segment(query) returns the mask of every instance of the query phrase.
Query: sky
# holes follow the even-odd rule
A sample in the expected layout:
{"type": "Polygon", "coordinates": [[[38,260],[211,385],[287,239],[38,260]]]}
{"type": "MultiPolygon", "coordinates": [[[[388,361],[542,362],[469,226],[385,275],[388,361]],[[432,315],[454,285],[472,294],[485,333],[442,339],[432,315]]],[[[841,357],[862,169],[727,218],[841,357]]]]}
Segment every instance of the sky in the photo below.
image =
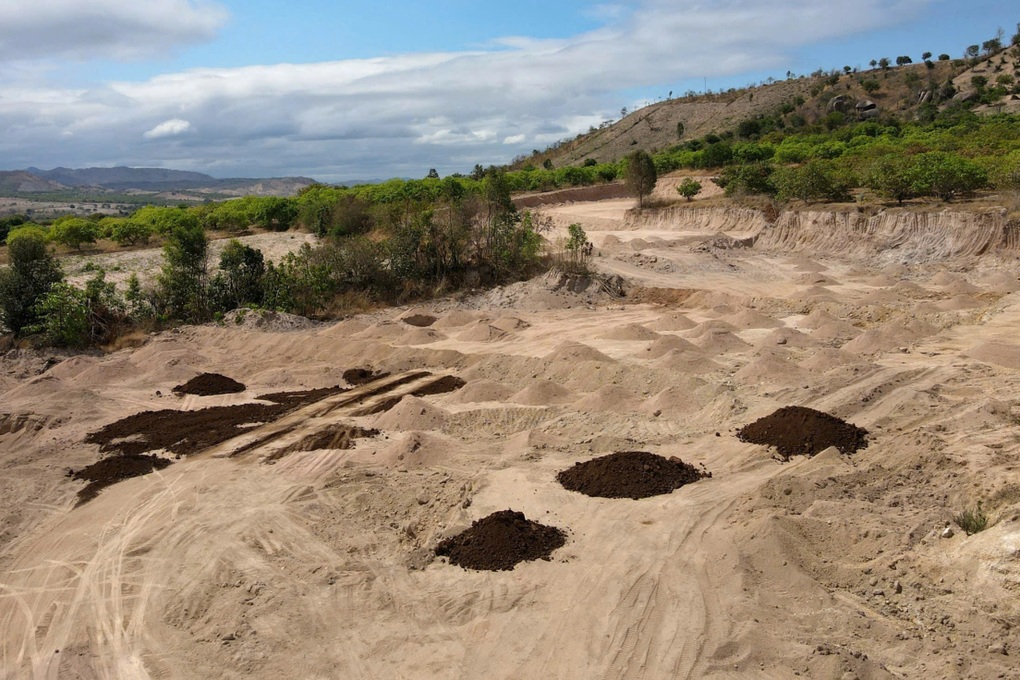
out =
{"type": "Polygon", "coordinates": [[[966,46],[992,38],[1001,26],[1008,40],[1017,31],[1020,9],[1013,0],[726,0],[677,2],[673,0],[518,0],[512,4],[457,0],[366,2],[343,0],[136,0],[4,0],[0,5],[0,169],[129,166],[193,170],[219,177],[308,176],[326,182],[423,176],[433,167],[443,175],[507,161],[619,117],[621,107],[634,108],[687,90],[717,90],[847,65],[866,68],[872,59],[908,55],[918,62],[923,51],[961,56],[966,46]]]}

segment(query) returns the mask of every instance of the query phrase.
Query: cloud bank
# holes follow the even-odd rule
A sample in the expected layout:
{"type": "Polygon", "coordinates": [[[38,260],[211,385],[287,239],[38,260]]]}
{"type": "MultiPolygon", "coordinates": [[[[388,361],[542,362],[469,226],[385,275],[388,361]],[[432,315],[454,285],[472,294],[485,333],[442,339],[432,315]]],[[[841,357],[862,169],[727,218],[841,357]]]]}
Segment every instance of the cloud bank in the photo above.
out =
{"type": "MultiPolygon", "coordinates": [[[[431,166],[446,172],[469,170],[475,163],[500,162],[589,128],[618,109],[624,89],[663,86],[691,77],[715,77],[786,67],[792,49],[900,22],[930,4],[930,0],[864,0],[818,3],[814,0],[731,0],[682,6],[670,0],[645,0],[601,6],[603,28],[561,39],[509,38],[490,48],[467,52],[414,54],[310,64],[277,64],[230,68],[206,68],[162,75],[140,82],[110,82],[84,89],[11,85],[0,98],[0,156],[10,168],[28,165],[153,165],[200,170],[219,175],[305,174],[324,179],[422,174],[431,166]]],[[[213,33],[224,19],[222,9],[180,0],[161,0],[118,19],[121,33],[127,25],[151,26],[167,12],[180,14],[151,45],[164,47],[213,33]]],[[[44,32],[41,21],[25,11],[0,10],[0,27],[15,19],[44,32]]],[[[66,57],[80,56],[101,41],[84,36],[67,46],[66,57]]],[[[132,54],[145,42],[127,41],[103,47],[108,53],[132,54]]],[[[42,0],[33,4],[75,7],[71,0],[42,0]]],[[[91,8],[113,7],[114,0],[96,0],[91,8]]]]}

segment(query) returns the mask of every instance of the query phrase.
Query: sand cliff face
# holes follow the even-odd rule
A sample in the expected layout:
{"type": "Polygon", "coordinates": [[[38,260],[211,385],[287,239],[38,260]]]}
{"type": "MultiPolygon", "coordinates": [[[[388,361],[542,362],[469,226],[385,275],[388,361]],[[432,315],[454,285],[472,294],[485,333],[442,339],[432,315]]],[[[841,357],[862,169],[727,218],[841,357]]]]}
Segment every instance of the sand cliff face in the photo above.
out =
{"type": "Polygon", "coordinates": [[[680,232],[752,234],[755,249],[854,258],[879,258],[883,263],[901,262],[920,263],[959,257],[1000,254],[1012,256],[1020,251],[1020,221],[1010,219],[1005,209],[976,212],[948,209],[935,212],[912,212],[893,208],[871,216],[860,212],[824,210],[782,211],[773,221],[761,210],[740,207],[702,208],[673,207],[663,210],[629,214],[625,222],[625,229],[667,229],[680,232]]]}

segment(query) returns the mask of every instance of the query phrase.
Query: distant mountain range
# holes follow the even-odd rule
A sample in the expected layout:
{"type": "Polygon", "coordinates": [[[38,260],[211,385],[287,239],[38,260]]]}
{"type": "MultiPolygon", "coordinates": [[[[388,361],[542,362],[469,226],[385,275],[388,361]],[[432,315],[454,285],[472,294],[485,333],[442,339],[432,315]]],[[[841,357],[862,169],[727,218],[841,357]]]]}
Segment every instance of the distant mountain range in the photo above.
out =
{"type": "Polygon", "coordinates": [[[255,195],[291,196],[303,188],[316,182],[306,177],[257,178],[238,178],[218,179],[203,173],[155,168],[137,168],[123,167],[75,169],[59,167],[51,170],[30,167],[24,170],[0,171],[0,194],[21,194],[46,193],[85,189],[91,189],[111,193],[181,193],[202,195],[215,194],[232,196],[255,195]]]}

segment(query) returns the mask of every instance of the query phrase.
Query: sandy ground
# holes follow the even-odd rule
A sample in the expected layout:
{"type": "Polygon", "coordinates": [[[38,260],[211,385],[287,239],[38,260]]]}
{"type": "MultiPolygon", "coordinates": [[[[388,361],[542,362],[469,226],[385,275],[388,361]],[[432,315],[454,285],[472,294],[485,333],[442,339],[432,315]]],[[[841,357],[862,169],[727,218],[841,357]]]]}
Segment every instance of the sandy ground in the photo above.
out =
{"type": "Polygon", "coordinates": [[[327,326],[280,319],[185,328],[152,337],[144,346],[104,356],[58,357],[14,351],[0,366],[0,585],[0,678],[860,678],[1017,678],[1020,565],[1020,398],[1020,299],[1014,260],[1000,254],[939,259],[881,258],[831,251],[810,253],[737,246],[747,228],[699,233],[688,224],[629,220],[625,202],[548,208],[558,226],[581,221],[598,247],[597,269],[626,277],[630,291],[651,287],[695,290],[680,306],[637,304],[553,275],[426,308],[389,310],[327,326]],[[77,483],[64,475],[99,459],[85,434],[140,410],[247,403],[259,393],[336,385],[345,369],[364,366],[392,372],[376,397],[335,396],[150,475],[122,482],[75,509],[77,483]],[[568,542],[547,561],[527,562],[508,572],[472,572],[429,558],[435,543],[494,511],[509,508],[568,532],[568,542]],[[577,461],[620,450],[647,450],[706,467],[714,475],[667,495],[642,500],[589,498],[560,488],[555,474],[577,461]],[[850,457],[835,452],[780,463],[766,448],[737,441],[735,429],[788,404],[821,409],[871,431],[870,446],[850,457]],[[453,394],[403,398],[392,410],[363,416],[366,404],[413,391],[419,380],[397,385],[405,373],[424,370],[468,381],[453,394]],[[282,452],[291,443],[339,422],[382,431],[349,449],[282,452]],[[223,373],[249,386],[242,395],[171,397],[170,388],[206,370],[223,373]],[[980,502],[992,526],[971,537],[952,523],[953,515],[980,502]],[[427,328],[401,322],[411,312],[438,318],[427,328]]]}

